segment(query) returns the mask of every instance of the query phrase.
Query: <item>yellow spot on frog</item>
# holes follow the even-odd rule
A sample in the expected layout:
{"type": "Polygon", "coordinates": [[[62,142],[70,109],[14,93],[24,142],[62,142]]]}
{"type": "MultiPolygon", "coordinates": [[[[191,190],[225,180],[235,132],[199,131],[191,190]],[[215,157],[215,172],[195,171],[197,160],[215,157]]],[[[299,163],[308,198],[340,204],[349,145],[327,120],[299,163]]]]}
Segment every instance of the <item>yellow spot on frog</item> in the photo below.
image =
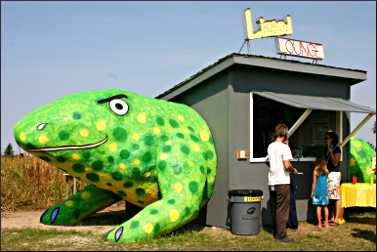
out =
{"type": "Polygon", "coordinates": [[[92,168],[90,167],[85,167],[85,172],[91,172],[92,170],[92,168]]]}
{"type": "Polygon", "coordinates": [[[153,225],[150,223],[148,223],[144,225],[144,231],[148,234],[150,234],[153,230],[153,225]]]}
{"type": "Polygon", "coordinates": [[[119,191],[119,190],[123,188],[123,186],[124,182],[122,181],[118,181],[112,180],[113,187],[119,191]]]}
{"type": "Polygon", "coordinates": [[[179,217],[179,212],[176,210],[171,210],[169,213],[170,220],[173,222],[177,221],[179,217]]]}
{"type": "Polygon", "coordinates": [[[110,175],[109,174],[100,172],[99,174],[98,172],[98,174],[100,178],[100,180],[103,180],[101,181],[106,180],[108,181],[112,179],[110,175]]]}
{"type": "Polygon", "coordinates": [[[353,143],[356,148],[361,148],[362,146],[363,145],[359,142],[355,142],[353,143]]]}
{"type": "Polygon", "coordinates": [[[200,149],[199,145],[195,144],[193,144],[192,143],[191,148],[194,152],[199,152],[200,150],[200,149]]]}
{"type": "Polygon", "coordinates": [[[133,140],[138,141],[140,138],[140,134],[136,133],[132,134],[132,136],[133,140]]]}
{"type": "Polygon", "coordinates": [[[145,123],[146,121],[146,117],[145,113],[140,113],[137,117],[137,121],[140,123],[145,123]]]}
{"type": "Polygon", "coordinates": [[[139,159],[135,159],[134,161],[133,159],[133,163],[136,165],[140,165],[141,161],[139,159]]]}
{"type": "Polygon", "coordinates": [[[123,171],[128,167],[123,163],[119,163],[118,166],[119,169],[123,171]]]}
{"type": "Polygon", "coordinates": [[[80,131],[79,132],[82,137],[87,137],[89,135],[89,131],[88,130],[84,128],[85,129],[80,129],[80,131]]]}
{"type": "Polygon", "coordinates": [[[23,132],[22,131],[19,135],[20,140],[23,142],[26,140],[26,134],[23,132]]]}
{"type": "Polygon", "coordinates": [[[102,131],[105,130],[106,126],[106,124],[104,120],[101,120],[96,123],[96,127],[98,131],[102,131]]]}
{"type": "Polygon", "coordinates": [[[73,201],[69,200],[65,202],[65,205],[70,208],[72,208],[74,204],[73,201]]]}
{"type": "Polygon", "coordinates": [[[78,154],[74,153],[73,155],[72,153],[72,159],[78,161],[76,160],[80,160],[80,156],[78,154]]]}
{"type": "Polygon", "coordinates": [[[109,146],[109,150],[112,152],[116,151],[117,149],[117,144],[115,143],[111,143],[109,146]]]}
{"type": "Polygon", "coordinates": [[[151,172],[146,172],[144,175],[144,177],[150,177],[151,176],[151,172]]]}
{"type": "Polygon", "coordinates": [[[194,165],[194,164],[190,159],[188,162],[189,166],[193,167],[194,165]]]}
{"type": "Polygon", "coordinates": [[[173,141],[170,140],[166,141],[167,146],[168,145],[171,145],[173,143],[171,142],[173,141]]]}
{"type": "Polygon", "coordinates": [[[160,156],[160,160],[166,160],[167,158],[167,154],[166,153],[162,153],[160,156]]]}
{"type": "Polygon", "coordinates": [[[92,195],[88,192],[83,192],[81,195],[82,199],[86,200],[90,198],[91,196],[92,195]]]}
{"type": "Polygon", "coordinates": [[[184,130],[183,128],[183,133],[188,134],[191,132],[189,130],[185,128],[184,130]]]}
{"type": "Polygon", "coordinates": [[[175,183],[174,185],[174,189],[176,192],[180,192],[182,189],[182,184],[180,183],[175,183]]]}
{"type": "Polygon", "coordinates": [[[178,115],[178,117],[177,117],[179,121],[184,122],[184,117],[182,115],[178,115]]]}
{"type": "Polygon", "coordinates": [[[46,144],[49,140],[47,136],[43,135],[41,135],[41,137],[40,135],[38,139],[41,144],[46,144]]]}
{"type": "Polygon", "coordinates": [[[159,135],[161,132],[159,128],[158,127],[154,127],[153,129],[153,133],[157,135],[159,135]]]}
{"type": "Polygon", "coordinates": [[[200,138],[204,141],[208,141],[209,140],[209,136],[207,132],[205,130],[201,130],[203,131],[200,131],[200,138]]]}

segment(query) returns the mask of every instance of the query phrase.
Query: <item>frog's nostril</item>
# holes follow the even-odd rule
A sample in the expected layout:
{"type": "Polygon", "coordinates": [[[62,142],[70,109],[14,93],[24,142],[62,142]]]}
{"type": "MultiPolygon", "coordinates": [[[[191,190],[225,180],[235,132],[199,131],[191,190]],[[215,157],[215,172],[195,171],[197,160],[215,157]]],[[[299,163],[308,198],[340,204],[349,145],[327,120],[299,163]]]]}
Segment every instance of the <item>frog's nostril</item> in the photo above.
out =
{"type": "Polygon", "coordinates": [[[42,123],[38,125],[37,126],[37,130],[40,131],[44,129],[47,125],[49,123],[42,123]]]}

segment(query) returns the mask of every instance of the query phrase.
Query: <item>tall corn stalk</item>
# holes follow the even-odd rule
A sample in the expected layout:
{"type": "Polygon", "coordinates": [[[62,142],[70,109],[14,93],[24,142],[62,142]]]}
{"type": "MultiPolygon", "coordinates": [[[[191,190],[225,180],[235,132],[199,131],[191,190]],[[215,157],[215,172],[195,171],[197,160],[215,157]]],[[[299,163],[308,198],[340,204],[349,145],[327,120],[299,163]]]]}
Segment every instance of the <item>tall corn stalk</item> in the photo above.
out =
{"type": "Polygon", "coordinates": [[[1,211],[12,211],[23,208],[31,208],[36,209],[45,208],[64,199],[66,187],[66,183],[62,172],[44,161],[36,158],[30,155],[24,154],[23,156],[19,155],[15,156],[1,156],[1,211]]]}

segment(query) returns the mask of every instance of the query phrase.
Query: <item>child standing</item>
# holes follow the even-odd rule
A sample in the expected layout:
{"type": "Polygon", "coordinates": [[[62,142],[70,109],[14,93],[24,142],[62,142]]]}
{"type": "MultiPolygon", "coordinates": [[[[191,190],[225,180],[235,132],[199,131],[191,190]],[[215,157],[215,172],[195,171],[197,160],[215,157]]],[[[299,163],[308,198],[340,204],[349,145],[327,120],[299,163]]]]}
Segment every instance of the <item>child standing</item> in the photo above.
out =
{"type": "Polygon", "coordinates": [[[322,228],[322,218],[321,214],[322,212],[322,208],[324,208],[325,220],[324,227],[329,227],[328,220],[329,213],[327,205],[329,204],[327,185],[327,176],[329,172],[327,168],[327,164],[326,161],[322,160],[319,165],[314,168],[313,175],[313,180],[311,192],[312,201],[313,205],[316,205],[316,211],[318,222],[318,228],[322,228]]]}

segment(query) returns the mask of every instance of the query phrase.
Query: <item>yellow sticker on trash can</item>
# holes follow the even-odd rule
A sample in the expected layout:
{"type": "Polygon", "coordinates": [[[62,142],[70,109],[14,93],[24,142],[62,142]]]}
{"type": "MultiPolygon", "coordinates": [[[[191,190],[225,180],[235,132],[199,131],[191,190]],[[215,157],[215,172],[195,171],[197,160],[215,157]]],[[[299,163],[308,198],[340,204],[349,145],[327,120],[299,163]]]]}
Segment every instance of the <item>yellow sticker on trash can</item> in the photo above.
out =
{"type": "Polygon", "coordinates": [[[262,201],[263,197],[264,196],[257,196],[253,197],[251,196],[245,196],[244,198],[244,202],[258,202],[262,201]]]}

